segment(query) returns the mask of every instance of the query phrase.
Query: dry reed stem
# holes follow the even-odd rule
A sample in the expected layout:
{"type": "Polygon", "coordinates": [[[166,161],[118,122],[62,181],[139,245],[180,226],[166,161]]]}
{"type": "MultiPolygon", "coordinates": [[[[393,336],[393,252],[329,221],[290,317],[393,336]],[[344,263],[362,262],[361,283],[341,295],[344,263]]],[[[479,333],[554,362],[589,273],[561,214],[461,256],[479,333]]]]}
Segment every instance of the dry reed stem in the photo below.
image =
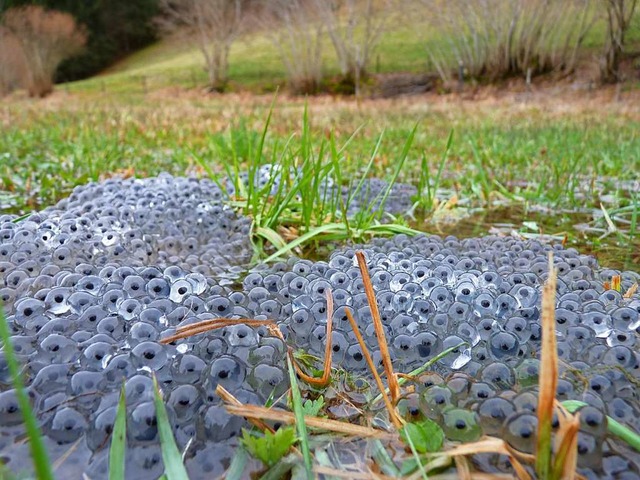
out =
{"type": "Polygon", "coordinates": [[[553,478],[560,478],[564,480],[573,480],[576,478],[577,458],[578,453],[577,450],[578,432],[580,427],[579,414],[573,415],[569,415],[570,420],[561,425],[559,430],[556,435],[556,453],[553,468],[553,478]]]}
{"type": "Polygon", "coordinates": [[[442,453],[447,456],[454,457],[471,455],[481,453],[496,453],[508,456],[510,462],[519,480],[532,480],[529,474],[522,464],[519,459],[525,461],[532,462],[536,459],[533,455],[525,454],[512,449],[508,444],[501,439],[493,437],[486,437],[476,442],[459,445],[442,453]]]}
{"type": "Polygon", "coordinates": [[[217,329],[240,324],[244,324],[251,327],[264,325],[271,326],[276,324],[273,320],[262,320],[240,319],[217,318],[203,321],[181,327],[176,330],[176,334],[160,340],[160,344],[168,344],[178,340],[186,338],[217,329]]]}
{"type": "Polygon", "coordinates": [[[555,327],[555,311],[557,276],[553,263],[553,253],[549,252],[549,275],[543,288],[542,303],[542,329],[541,360],[539,376],[539,397],[537,414],[538,420],[536,454],[536,471],[542,478],[546,478],[551,468],[551,446],[552,422],[558,377],[558,360],[555,327]]]}
{"type": "Polygon", "coordinates": [[[565,424],[571,421],[573,417],[571,413],[556,399],[554,401],[554,405],[556,413],[558,414],[559,428],[561,430],[565,424]]]}
{"type": "Polygon", "coordinates": [[[516,473],[516,477],[520,480],[533,480],[531,476],[521,463],[512,456],[508,457],[512,467],[516,473]]]}
{"type": "Polygon", "coordinates": [[[454,458],[454,460],[458,476],[459,479],[464,480],[471,480],[471,472],[469,463],[466,457],[459,456],[454,458]]]}
{"type": "Polygon", "coordinates": [[[426,477],[424,475],[425,471],[428,471],[447,468],[451,466],[451,458],[444,456],[436,456],[431,459],[424,465],[424,469],[419,468],[411,475],[405,478],[405,480],[422,480],[426,477]]]}
{"type": "MultiPolygon", "coordinates": [[[[471,472],[471,480],[513,480],[513,475],[507,474],[496,474],[477,472],[471,472]]],[[[457,473],[453,474],[446,474],[430,475],[429,478],[431,480],[458,480],[459,478],[457,473]]]]}
{"type": "Polygon", "coordinates": [[[325,466],[314,466],[313,471],[319,474],[341,478],[359,480],[391,480],[397,477],[391,477],[381,474],[370,472],[345,471],[325,466]]]}
{"type": "MultiPolygon", "coordinates": [[[[228,405],[232,405],[238,407],[243,407],[244,405],[222,386],[218,385],[216,388],[216,394],[228,405]]],[[[246,418],[250,423],[259,429],[263,431],[275,432],[270,426],[263,422],[259,419],[253,418],[246,418]]]]}
{"type": "Polygon", "coordinates": [[[623,296],[623,298],[628,299],[633,297],[633,296],[637,291],[639,286],[638,283],[634,283],[627,291],[623,296]]]}
{"type": "Polygon", "coordinates": [[[52,468],[55,472],[69,457],[78,447],[81,442],[82,438],[80,438],[70,446],[68,450],[67,450],[53,463],[52,468]]]}
{"type": "MultiPolygon", "coordinates": [[[[245,406],[222,386],[218,385],[216,388],[216,393],[221,397],[223,401],[227,403],[227,410],[230,406],[234,406],[237,408],[241,408],[245,406]]],[[[259,418],[255,418],[245,417],[247,421],[263,432],[267,431],[273,434],[275,430],[265,423],[259,418]]],[[[301,457],[301,452],[295,447],[291,445],[290,451],[301,457]]]]}
{"type": "Polygon", "coordinates": [[[368,366],[373,375],[377,385],[381,393],[384,402],[389,414],[390,419],[394,425],[398,429],[402,427],[402,423],[398,416],[396,409],[389,398],[381,378],[375,367],[375,365],[357,325],[349,309],[345,310],[346,315],[362,351],[368,366]]]}
{"type": "Polygon", "coordinates": [[[486,436],[475,442],[458,445],[448,450],[434,455],[443,455],[453,457],[470,455],[482,453],[496,453],[512,457],[515,462],[525,461],[530,462],[535,460],[534,455],[522,453],[514,450],[503,440],[495,437],[486,436]]]}
{"type": "Polygon", "coordinates": [[[621,291],[621,276],[619,275],[614,275],[612,278],[611,284],[611,288],[619,292],[621,291]]]}
{"type": "MultiPolygon", "coordinates": [[[[367,438],[372,438],[395,439],[397,435],[369,427],[317,417],[309,416],[305,416],[304,418],[307,426],[324,430],[356,437],[367,438]]],[[[289,424],[295,424],[295,415],[291,412],[280,410],[275,410],[268,408],[255,405],[240,405],[230,404],[225,407],[230,414],[244,417],[250,419],[272,420],[289,424]]]]}
{"type": "Polygon", "coordinates": [[[365,291],[372,316],[376,335],[379,345],[384,368],[388,381],[388,387],[393,403],[396,404],[400,396],[400,391],[396,376],[395,376],[386,338],[374,292],[363,251],[357,250],[356,255],[363,281],[365,291]]]}
{"type": "Polygon", "coordinates": [[[292,357],[292,362],[299,377],[306,383],[319,387],[324,387],[328,385],[330,381],[333,348],[332,350],[332,323],[334,306],[332,293],[331,289],[327,289],[326,293],[327,303],[327,319],[326,334],[325,338],[326,342],[325,347],[325,357],[323,365],[323,374],[321,378],[312,377],[304,373],[296,361],[292,357]]]}

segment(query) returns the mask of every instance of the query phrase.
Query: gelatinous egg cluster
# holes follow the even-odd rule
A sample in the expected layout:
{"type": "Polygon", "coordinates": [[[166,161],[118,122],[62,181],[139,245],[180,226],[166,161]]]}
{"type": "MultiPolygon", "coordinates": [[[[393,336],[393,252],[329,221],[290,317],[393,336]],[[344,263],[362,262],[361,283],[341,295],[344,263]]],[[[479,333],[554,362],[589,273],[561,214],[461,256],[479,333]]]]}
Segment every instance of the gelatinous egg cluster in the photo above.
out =
{"type": "MultiPolygon", "coordinates": [[[[351,379],[371,380],[364,356],[345,314],[350,309],[378,366],[382,360],[354,248],[338,248],[326,261],[290,260],[245,271],[252,254],[248,221],[226,206],[220,189],[212,182],[163,176],[145,180],[112,180],[76,189],[66,201],[22,220],[0,215],[0,300],[5,306],[12,344],[24,370],[25,381],[53,460],[64,457],[57,474],[78,478],[81,471],[94,480],[108,477],[108,454],[120,390],[124,384],[127,404],[127,477],[156,479],[163,471],[153,399],[152,373],[158,378],[179,449],[185,450],[186,466],[193,479],[217,477],[229,466],[244,420],[228,415],[214,389],[220,384],[244,403],[282,402],[288,387],[284,342],[270,335],[266,327],[230,326],[167,344],[159,343],[179,327],[214,318],[275,319],[288,345],[322,358],[326,344],[327,294],[330,290],[335,304],[331,342],[334,367],[347,371],[351,379]]],[[[462,240],[423,235],[412,238],[400,235],[388,240],[376,240],[362,247],[396,371],[408,373],[452,349],[418,377],[398,405],[406,417],[428,417],[440,423],[449,441],[472,441],[484,434],[502,437],[516,449],[530,454],[535,448],[538,373],[540,368],[540,305],[542,285],[548,274],[548,252],[552,252],[558,274],[556,326],[560,365],[557,399],[583,401],[578,447],[578,471],[590,478],[639,478],[638,454],[607,434],[609,418],[640,432],[640,294],[621,295],[640,279],[637,273],[601,269],[593,257],[532,241],[495,237],[462,240]],[[605,288],[616,274],[621,276],[620,291],[605,288]]],[[[3,353],[0,349],[0,458],[13,472],[32,469],[20,413],[3,353]]],[[[510,471],[507,463],[494,455],[475,455],[475,467],[486,472],[510,471]]],[[[356,406],[366,398],[361,389],[342,392],[356,406]]]]}
{"type": "MultiPolygon", "coordinates": [[[[405,411],[438,421],[449,440],[472,441],[486,434],[506,439],[515,449],[533,454],[535,446],[538,372],[540,368],[541,330],[540,306],[542,285],[548,274],[548,251],[554,252],[554,268],[558,270],[556,329],[561,376],[556,396],[560,400],[580,400],[588,405],[581,410],[582,427],[578,440],[578,464],[584,475],[599,479],[618,468],[637,479],[639,455],[611,445],[607,434],[607,416],[640,432],[640,335],[640,297],[623,298],[622,294],[640,280],[638,273],[600,269],[593,258],[572,250],[508,238],[459,239],[422,236],[411,238],[400,235],[390,240],[377,240],[363,248],[395,369],[408,373],[450,348],[455,350],[436,361],[430,371],[417,378],[415,391],[403,400],[405,411]],[[621,276],[620,291],[605,288],[616,274],[621,276]]],[[[295,259],[273,266],[270,271],[250,273],[244,280],[245,292],[262,294],[266,302],[273,302],[277,312],[290,308],[280,324],[290,343],[307,346],[308,351],[321,357],[325,342],[326,292],[331,289],[335,303],[333,343],[333,362],[350,372],[367,372],[365,359],[344,310],[351,310],[380,369],[382,365],[364,286],[353,248],[335,251],[326,263],[295,259]]],[[[486,471],[497,469],[488,460],[479,466],[486,471]]]]}

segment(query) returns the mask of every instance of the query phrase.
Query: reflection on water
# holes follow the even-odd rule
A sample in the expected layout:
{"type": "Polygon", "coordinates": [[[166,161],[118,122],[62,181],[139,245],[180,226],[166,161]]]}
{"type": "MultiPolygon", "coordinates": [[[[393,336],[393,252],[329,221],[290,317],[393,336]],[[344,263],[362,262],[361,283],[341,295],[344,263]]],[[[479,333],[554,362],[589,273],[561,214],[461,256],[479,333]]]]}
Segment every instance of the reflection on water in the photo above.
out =
{"type": "Polygon", "coordinates": [[[417,229],[443,236],[452,235],[461,238],[484,236],[491,234],[509,235],[515,234],[530,238],[539,238],[556,243],[565,242],[565,246],[576,248],[579,252],[594,255],[602,266],[615,269],[640,271],[640,234],[630,241],[612,234],[598,240],[608,232],[605,225],[594,225],[592,214],[569,212],[544,212],[528,210],[517,206],[489,210],[482,210],[455,222],[441,222],[435,223],[428,220],[416,221],[411,226],[417,229]]]}

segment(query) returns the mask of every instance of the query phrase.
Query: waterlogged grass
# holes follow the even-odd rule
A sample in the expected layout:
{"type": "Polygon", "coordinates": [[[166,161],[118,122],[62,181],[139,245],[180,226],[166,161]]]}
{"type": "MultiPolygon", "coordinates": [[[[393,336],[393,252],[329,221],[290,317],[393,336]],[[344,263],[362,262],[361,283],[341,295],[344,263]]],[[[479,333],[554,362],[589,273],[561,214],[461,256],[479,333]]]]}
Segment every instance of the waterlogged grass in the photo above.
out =
{"type": "Polygon", "coordinates": [[[563,207],[597,206],[604,195],[614,195],[622,207],[631,204],[619,188],[619,180],[634,180],[640,163],[640,141],[637,136],[640,120],[634,116],[603,114],[597,119],[594,112],[548,118],[534,107],[517,111],[493,111],[490,105],[468,112],[465,108],[378,102],[371,102],[357,109],[354,103],[328,100],[309,104],[309,122],[304,122],[304,102],[286,99],[278,100],[265,139],[261,139],[268,119],[271,98],[188,98],[179,103],[166,99],[166,106],[158,106],[151,100],[133,106],[126,101],[70,98],[58,98],[53,106],[20,102],[10,104],[1,111],[2,129],[0,136],[0,174],[3,202],[11,194],[14,211],[26,211],[31,204],[49,204],[65,195],[73,186],[121,172],[149,176],[164,170],[176,173],[199,170],[199,160],[208,163],[215,172],[245,167],[251,162],[277,161],[297,146],[298,161],[317,160],[319,153],[329,159],[331,142],[337,147],[343,178],[366,170],[373,151],[375,155],[368,174],[383,177],[391,176],[415,125],[415,136],[398,180],[418,184],[420,173],[429,172],[427,180],[477,202],[494,203],[500,196],[563,207]],[[258,139],[261,143],[258,156],[250,150],[258,139]],[[447,148],[450,132],[454,137],[447,148]]]}
{"type": "MultiPolygon", "coordinates": [[[[457,104],[438,98],[353,102],[324,98],[308,102],[282,97],[272,105],[273,97],[205,97],[184,93],[176,100],[160,93],[147,97],[71,96],[61,94],[44,102],[15,101],[0,109],[0,207],[4,212],[23,213],[52,204],[69,194],[74,186],[116,175],[153,176],[164,170],[177,175],[192,174],[217,178],[230,177],[238,195],[237,207],[255,219],[254,234],[259,252],[265,243],[274,246],[280,256],[299,244],[317,245],[317,239],[365,239],[374,233],[393,233],[385,226],[376,226],[374,212],[366,212],[349,223],[345,222],[344,203],[321,188],[325,180],[356,187],[365,176],[409,182],[420,188],[411,226],[420,230],[439,231],[427,223],[433,216],[448,221],[461,215],[515,206],[532,213],[543,209],[546,216],[584,214],[593,231],[569,230],[569,239],[596,252],[616,245],[614,256],[623,257],[638,246],[638,212],[640,201],[633,188],[640,168],[640,118],[636,111],[619,104],[575,101],[555,108],[552,99],[545,104],[491,101],[457,104]],[[279,189],[267,200],[264,189],[243,189],[238,173],[246,170],[252,177],[263,163],[277,163],[290,188],[279,189]],[[613,233],[602,217],[601,202],[617,228],[613,233]],[[296,177],[291,167],[300,168],[304,175],[296,177]],[[284,233],[279,227],[284,224],[294,229],[284,233]],[[308,193],[301,200],[299,191],[308,193]]],[[[399,222],[396,233],[410,226],[399,222]]],[[[619,265],[633,266],[634,258],[619,265]]]]}

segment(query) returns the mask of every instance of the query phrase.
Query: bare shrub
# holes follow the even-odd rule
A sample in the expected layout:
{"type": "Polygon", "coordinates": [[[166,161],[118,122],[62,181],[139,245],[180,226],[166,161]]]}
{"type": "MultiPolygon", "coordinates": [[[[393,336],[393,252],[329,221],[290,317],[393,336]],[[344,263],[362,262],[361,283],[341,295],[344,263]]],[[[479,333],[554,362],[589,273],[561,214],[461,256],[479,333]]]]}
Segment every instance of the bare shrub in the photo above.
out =
{"type": "Polygon", "coordinates": [[[425,7],[432,26],[446,41],[440,45],[429,45],[428,52],[431,60],[444,81],[449,81],[451,72],[461,64],[472,78],[487,77],[493,80],[510,76],[541,73],[553,71],[569,74],[575,67],[578,50],[596,18],[595,0],[446,0],[420,0],[425,7]]]}
{"type": "Polygon", "coordinates": [[[43,97],[52,92],[54,76],[57,68],[61,62],[82,52],[87,39],[86,31],[77,25],[73,17],[66,13],[47,10],[39,6],[27,6],[10,9],[3,15],[3,26],[12,34],[23,53],[26,66],[26,86],[30,95],[36,97],[43,97]]]}
{"type": "Polygon", "coordinates": [[[0,26],[0,97],[8,94],[25,84],[27,68],[23,52],[21,47],[14,35],[9,32],[6,28],[0,26]]]}
{"type": "Polygon", "coordinates": [[[639,0],[601,0],[604,4],[607,27],[605,41],[605,45],[600,67],[601,80],[606,83],[612,83],[620,80],[620,62],[624,51],[625,37],[630,25],[639,0]]]}
{"type": "Polygon", "coordinates": [[[224,91],[228,83],[229,55],[231,47],[242,31],[243,27],[243,11],[248,0],[161,0],[160,5],[163,16],[157,21],[164,32],[183,35],[188,41],[196,44],[203,55],[208,76],[210,88],[214,91],[224,91]]]}
{"type": "Polygon", "coordinates": [[[382,35],[393,6],[392,0],[314,0],[320,19],[326,27],[336,54],[341,73],[346,79],[356,80],[357,78],[366,76],[371,57],[382,35]]]}
{"type": "Polygon", "coordinates": [[[286,70],[289,87],[296,93],[316,93],[322,80],[322,48],[323,26],[318,20],[317,13],[310,1],[300,0],[266,0],[261,11],[257,16],[264,25],[265,32],[276,48],[286,70]]]}

